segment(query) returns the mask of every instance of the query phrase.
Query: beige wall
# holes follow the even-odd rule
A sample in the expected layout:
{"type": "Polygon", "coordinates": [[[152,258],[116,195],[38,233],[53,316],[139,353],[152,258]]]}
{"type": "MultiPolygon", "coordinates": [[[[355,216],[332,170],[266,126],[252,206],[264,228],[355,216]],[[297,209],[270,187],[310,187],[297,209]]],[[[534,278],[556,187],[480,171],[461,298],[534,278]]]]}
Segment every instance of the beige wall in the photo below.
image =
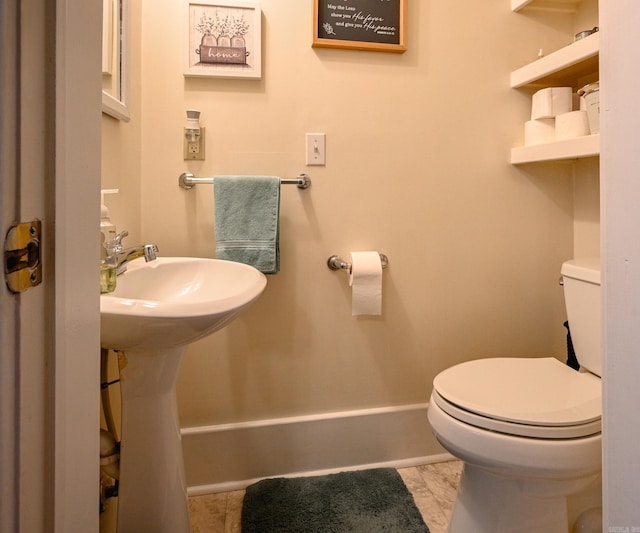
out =
{"type": "Polygon", "coordinates": [[[557,281],[562,261],[582,252],[597,253],[597,160],[585,162],[590,178],[573,182],[574,166],[568,164],[513,167],[508,162],[510,147],[521,144],[530,102],[526,93],[509,89],[509,72],[534,59],[540,47],[551,52],[569,42],[575,28],[570,18],[512,14],[506,1],[488,3],[416,1],[408,3],[408,51],[402,55],[311,48],[312,1],[263,0],[263,80],[184,79],[185,2],[158,1],[142,3],[141,99],[132,106],[132,125],[105,123],[104,186],[123,188],[115,224],[137,226],[132,211],[141,208],[140,238],[158,244],[163,255],[214,256],[212,189],[202,185],[186,193],[177,187],[177,176],[186,170],[205,177],[220,174],[274,174],[289,178],[307,171],[314,181],[310,191],[283,188],[281,211],[282,272],[271,277],[263,297],[229,327],[189,347],[178,383],[178,400],[183,427],[428,401],[433,377],[447,366],[476,357],[564,355],[563,300],[557,281]],[[355,318],[350,316],[350,295],[345,274],[326,269],[327,256],[374,248],[389,255],[390,267],[384,274],[383,317],[355,318]],[[198,108],[207,131],[207,159],[203,162],[182,161],[182,134],[186,108],[198,108]],[[327,134],[327,166],[305,167],[304,133],[321,131],[327,134]],[[139,128],[137,140],[126,141],[126,128],[139,128]]]}

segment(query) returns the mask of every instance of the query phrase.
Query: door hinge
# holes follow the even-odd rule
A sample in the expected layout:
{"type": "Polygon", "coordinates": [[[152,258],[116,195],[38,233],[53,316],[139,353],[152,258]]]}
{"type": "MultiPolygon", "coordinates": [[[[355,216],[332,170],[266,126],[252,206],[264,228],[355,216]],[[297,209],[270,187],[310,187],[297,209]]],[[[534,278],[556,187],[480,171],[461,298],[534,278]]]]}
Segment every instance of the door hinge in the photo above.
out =
{"type": "Polygon", "coordinates": [[[7,233],[4,246],[4,268],[6,283],[11,292],[20,293],[41,283],[42,279],[42,272],[40,252],[41,230],[41,221],[34,220],[29,222],[21,223],[12,226],[7,233]]]}

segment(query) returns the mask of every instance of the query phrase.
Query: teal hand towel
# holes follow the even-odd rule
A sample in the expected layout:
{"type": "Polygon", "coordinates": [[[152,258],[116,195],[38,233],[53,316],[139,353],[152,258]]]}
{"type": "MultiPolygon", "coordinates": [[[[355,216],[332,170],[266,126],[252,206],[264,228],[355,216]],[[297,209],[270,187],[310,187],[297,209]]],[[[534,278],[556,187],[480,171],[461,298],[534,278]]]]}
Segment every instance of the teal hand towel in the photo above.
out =
{"type": "Polygon", "coordinates": [[[280,181],[279,177],[261,176],[214,176],[214,190],[216,258],[249,264],[266,274],[276,274],[280,269],[279,246],[279,223],[280,181]]]}

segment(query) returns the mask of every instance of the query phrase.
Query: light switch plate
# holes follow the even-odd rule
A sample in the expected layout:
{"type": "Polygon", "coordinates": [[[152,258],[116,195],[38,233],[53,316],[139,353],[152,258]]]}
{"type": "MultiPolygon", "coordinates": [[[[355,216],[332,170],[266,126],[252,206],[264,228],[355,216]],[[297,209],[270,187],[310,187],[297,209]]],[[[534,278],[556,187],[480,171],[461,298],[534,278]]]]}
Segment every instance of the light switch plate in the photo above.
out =
{"type": "Polygon", "coordinates": [[[320,166],[326,164],[326,135],[323,133],[306,133],[306,166],[320,166]]]}

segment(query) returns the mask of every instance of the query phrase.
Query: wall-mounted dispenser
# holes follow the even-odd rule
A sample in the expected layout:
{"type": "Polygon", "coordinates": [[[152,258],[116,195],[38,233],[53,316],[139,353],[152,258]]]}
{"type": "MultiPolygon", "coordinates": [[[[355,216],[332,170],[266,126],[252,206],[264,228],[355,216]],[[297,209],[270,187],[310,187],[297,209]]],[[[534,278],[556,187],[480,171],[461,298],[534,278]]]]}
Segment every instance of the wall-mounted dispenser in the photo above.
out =
{"type": "Polygon", "coordinates": [[[186,126],[184,129],[184,139],[183,143],[184,147],[184,160],[205,160],[205,128],[200,126],[199,120],[200,112],[192,109],[186,111],[187,115],[187,121],[186,126]]]}

